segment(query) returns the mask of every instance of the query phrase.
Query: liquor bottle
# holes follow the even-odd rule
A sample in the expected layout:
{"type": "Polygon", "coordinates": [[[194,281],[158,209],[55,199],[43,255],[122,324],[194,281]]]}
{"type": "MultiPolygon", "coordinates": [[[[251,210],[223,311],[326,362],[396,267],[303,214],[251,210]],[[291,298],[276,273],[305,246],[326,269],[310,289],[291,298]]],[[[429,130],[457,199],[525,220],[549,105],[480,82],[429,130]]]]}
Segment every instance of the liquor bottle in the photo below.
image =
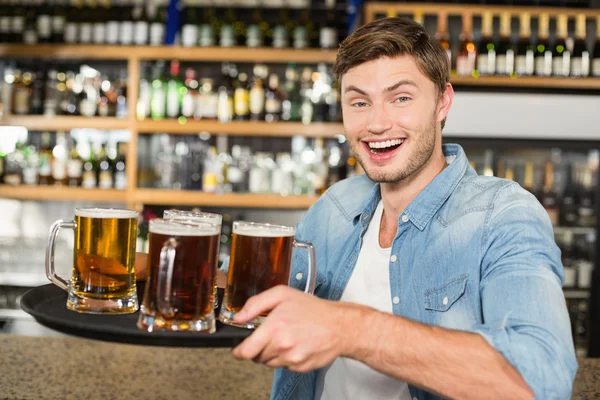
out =
{"type": "Polygon", "coordinates": [[[161,120],[165,118],[166,112],[166,88],[167,84],[166,79],[164,76],[164,61],[160,60],[154,65],[152,79],[151,108],[151,118],[154,120],[161,120]]]}
{"type": "Polygon", "coordinates": [[[70,144],[70,148],[69,157],[67,163],[67,173],[68,185],[74,187],[81,186],[82,182],[83,166],[83,161],[80,156],[76,145],[71,137],[70,144]]]}
{"type": "Polygon", "coordinates": [[[15,43],[23,43],[23,35],[25,27],[26,17],[26,9],[22,6],[22,2],[18,1],[13,7],[11,30],[11,37],[10,42],[15,43]]]}
{"type": "Polygon", "coordinates": [[[568,16],[563,14],[558,16],[557,24],[556,39],[553,52],[553,76],[566,77],[570,75],[570,51],[568,50],[566,41],[568,34],[568,16]]]}
{"type": "Polygon", "coordinates": [[[282,100],[283,96],[279,88],[279,76],[273,72],[269,77],[268,89],[265,95],[265,120],[268,122],[276,122],[281,119],[282,105],[282,100]]]}
{"type": "Polygon", "coordinates": [[[215,91],[215,87],[213,79],[207,78],[201,79],[196,111],[195,110],[194,119],[207,119],[209,120],[217,118],[218,100],[218,95],[215,91]]]}
{"type": "Polygon", "coordinates": [[[119,41],[121,45],[129,45],[133,44],[134,40],[134,27],[133,8],[130,6],[126,6],[122,8],[123,21],[121,21],[119,35],[119,41]]]}
{"type": "Polygon", "coordinates": [[[53,158],[52,159],[52,181],[54,186],[63,186],[67,184],[67,168],[68,156],[66,135],[65,132],[57,132],[56,137],[56,143],[52,151],[53,158]]]}
{"type": "Polygon", "coordinates": [[[79,24],[78,20],[81,14],[81,9],[82,5],[81,2],[77,2],[74,8],[72,5],[66,12],[66,20],[64,28],[64,42],[67,44],[73,44],[77,43],[78,39],[79,24]]]}
{"type": "Polygon", "coordinates": [[[185,10],[183,14],[183,24],[181,34],[181,42],[183,47],[195,47],[198,43],[198,25],[199,20],[197,15],[197,11],[196,7],[188,6],[185,10]]]}
{"type": "Polygon", "coordinates": [[[579,14],[576,18],[575,40],[573,48],[573,53],[571,57],[571,69],[570,74],[574,77],[588,77],[590,74],[590,55],[587,49],[586,38],[586,18],[585,14],[579,14]]]}
{"type": "Polygon", "coordinates": [[[581,189],[578,205],[578,226],[587,227],[594,227],[596,223],[595,208],[595,199],[592,170],[590,168],[584,167],[582,173],[582,191],[581,189]]]}
{"type": "Polygon", "coordinates": [[[482,16],[482,37],[479,44],[477,60],[477,69],[480,76],[495,75],[496,65],[496,49],[493,37],[493,14],[490,12],[484,12],[482,16]]]}
{"type": "Polygon", "coordinates": [[[235,22],[235,18],[233,10],[234,9],[228,8],[225,13],[224,19],[220,29],[220,38],[219,45],[222,47],[231,47],[236,46],[236,35],[234,27],[235,22]]]}
{"type": "Polygon", "coordinates": [[[79,27],[78,34],[79,42],[83,44],[88,44],[92,43],[93,39],[93,22],[95,15],[96,1],[92,1],[88,3],[88,7],[83,7],[79,19],[79,27]]]}
{"type": "Polygon", "coordinates": [[[577,174],[578,170],[576,165],[570,164],[567,167],[567,182],[564,191],[562,195],[560,211],[561,226],[576,226],[578,219],[578,198],[579,188],[577,178],[578,178],[577,174]]]}
{"type": "Polygon", "coordinates": [[[142,4],[138,4],[134,10],[134,44],[138,46],[144,46],[148,44],[149,38],[149,28],[150,24],[146,6],[143,2],[142,4]]]}
{"type": "Polygon", "coordinates": [[[52,43],[63,43],[64,39],[64,34],[66,22],[66,7],[65,0],[55,0],[52,13],[52,43]]]}
{"type": "Polygon", "coordinates": [[[166,108],[167,118],[176,118],[180,116],[181,110],[182,91],[183,85],[180,78],[180,65],[178,61],[175,60],[171,62],[170,69],[170,77],[167,83],[167,88],[166,99],[167,103],[166,108]]]}
{"type": "Polygon", "coordinates": [[[199,27],[199,45],[202,47],[210,47],[215,45],[215,32],[219,32],[220,30],[219,22],[214,12],[214,9],[210,7],[205,7],[203,10],[202,20],[199,27]]]}
{"type": "Polygon", "coordinates": [[[503,12],[500,17],[500,39],[496,48],[496,75],[513,75],[515,66],[515,48],[511,41],[511,15],[507,12],[503,12]]]}
{"type": "Polygon", "coordinates": [[[282,120],[287,121],[300,121],[300,110],[302,99],[300,95],[300,91],[298,85],[298,75],[294,64],[289,64],[286,70],[286,81],[284,85],[284,99],[282,103],[282,120]]]}
{"type": "Polygon", "coordinates": [[[35,146],[31,145],[21,147],[24,159],[23,158],[22,173],[22,183],[26,185],[37,185],[38,173],[39,158],[35,146]]]}
{"type": "Polygon", "coordinates": [[[38,43],[50,43],[52,40],[52,23],[51,10],[46,1],[36,8],[37,16],[38,43]]]}
{"type": "Polygon", "coordinates": [[[125,70],[121,70],[118,83],[116,86],[116,105],[115,116],[120,119],[126,119],[128,115],[127,94],[127,76],[125,70]]]}
{"type": "Polygon", "coordinates": [[[44,112],[45,79],[44,72],[39,68],[33,75],[32,79],[31,88],[31,113],[35,115],[42,115],[44,112]]]}
{"type": "Polygon", "coordinates": [[[25,19],[25,25],[23,33],[23,44],[33,45],[39,43],[37,23],[37,18],[36,13],[34,8],[28,8],[25,19]]]}
{"type": "Polygon", "coordinates": [[[249,101],[249,88],[248,77],[246,73],[243,72],[238,75],[238,79],[236,81],[234,85],[234,111],[236,120],[249,120],[250,116],[249,101]]]}
{"type": "Polygon", "coordinates": [[[105,43],[111,45],[117,45],[119,42],[119,36],[121,27],[121,23],[123,19],[123,15],[121,13],[121,7],[117,7],[115,3],[110,1],[111,0],[105,0],[104,5],[107,9],[107,17],[101,21],[105,23],[105,43]]]}
{"type": "Polygon", "coordinates": [[[15,147],[14,151],[6,155],[6,160],[4,176],[4,183],[8,185],[19,185],[23,183],[22,176],[22,167],[24,162],[24,158],[22,150],[22,145],[19,141],[15,147]]]}
{"type": "MultiPolygon", "coordinates": [[[[287,48],[289,45],[289,21],[287,9],[281,8],[277,24],[274,26],[272,34],[272,44],[271,42],[273,48],[287,48]]],[[[325,39],[320,40],[328,40],[326,36],[325,39]]]]}
{"type": "Polygon", "coordinates": [[[335,0],[326,1],[326,17],[325,24],[320,28],[319,35],[319,40],[321,49],[336,49],[339,43],[338,40],[338,34],[336,26],[335,0]]]}
{"type": "Polygon", "coordinates": [[[198,105],[198,100],[199,94],[198,89],[199,83],[196,77],[196,71],[192,68],[187,68],[185,72],[185,77],[184,84],[185,90],[183,90],[183,93],[181,105],[181,113],[183,117],[190,118],[194,118],[198,105]]]}
{"type": "MultiPolygon", "coordinates": [[[[110,8],[110,4],[106,1],[100,1],[99,7],[96,8],[94,12],[96,16],[95,20],[93,23],[93,29],[92,40],[94,44],[101,45],[107,43],[107,33],[108,25],[107,21],[109,21],[111,12],[110,8]]],[[[118,27],[118,25],[114,25],[110,27],[114,29],[118,27]]],[[[112,37],[114,37],[114,33],[111,32],[112,37]]],[[[114,40],[111,40],[112,44],[114,44],[114,40]]]]}
{"type": "Polygon", "coordinates": [[[264,120],[265,106],[265,97],[264,82],[268,74],[268,69],[266,65],[262,64],[255,64],[253,71],[254,76],[252,85],[250,91],[250,116],[251,120],[256,121],[264,120]]]}
{"type": "Polygon", "coordinates": [[[463,24],[462,31],[460,35],[460,42],[459,49],[456,60],[456,71],[459,76],[471,76],[475,70],[477,53],[472,37],[472,16],[469,14],[463,14],[463,24]]]}
{"type": "Polygon", "coordinates": [[[98,180],[97,179],[97,174],[96,151],[95,146],[90,141],[89,146],[89,155],[83,166],[82,183],[82,187],[88,189],[96,188],[98,180]]]}
{"type": "Polygon", "coordinates": [[[124,142],[117,143],[118,151],[118,156],[114,164],[114,185],[115,189],[121,190],[125,190],[127,187],[127,180],[126,161],[128,148],[128,144],[124,142]]]}
{"type": "Polygon", "coordinates": [[[527,12],[520,15],[520,30],[519,41],[517,47],[517,51],[515,67],[516,76],[531,76],[534,74],[535,64],[535,58],[534,47],[531,41],[531,37],[530,16],[527,12]]]}
{"type": "Polygon", "coordinates": [[[313,86],[313,95],[311,99],[314,104],[314,113],[313,120],[317,122],[324,122],[328,120],[329,110],[330,105],[327,100],[329,94],[331,90],[331,84],[328,73],[326,64],[320,63],[317,67],[317,79],[313,86]],[[315,96],[315,88],[320,86],[320,95],[315,96]]]}
{"type": "Polygon", "coordinates": [[[544,76],[548,77],[552,75],[552,68],[553,64],[552,59],[552,50],[549,44],[549,14],[544,13],[539,16],[539,25],[538,42],[536,47],[535,64],[535,74],[538,76],[544,76]]]}
{"type": "Polygon", "coordinates": [[[446,11],[441,11],[438,13],[437,24],[437,31],[435,36],[442,46],[446,52],[450,61],[452,60],[451,46],[450,46],[448,30],[448,17],[446,11]]]}
{"type": "Polygon", "coordinates": [[[591,75],[595,77],[600,77],[600,14],[596,20],[596,27],[597,31],[596,36],[596,40],[593,52],[591,64],[591,75]]]}
{"type": "Polygon", "coordinates": [[[103,143],[100,152],[98,155],[97,170],[98,188],[103,189],[108,189],[112,188],[114,183],[113,178],[113,162],[114,158],[109,155],[111,151],[114,144],[107,145],[103,143]]]}
{"type": "Polygon", "coordinates": [[[547,212],[551,221],[552,225],[557,226],[559,223],[559,202],[558,195],[555,189],[554,178],[554,166],[552,162],[548,161],[545,165],[545,173],[544,184],[539,196],[539,200],[547,212]]]}
{"type": "Polygon", "coordinates": [[[144,63],[142,66],[143,73],[140,79],[139,89],[138,102],[136,106],[136,115],[138,120],[144,120],[150,116],[152,93],[152,87],[151,83],[148,78],[150,66],[144,63]]]}
{"type": "Polygon", "coordinates": [[[261,7],[255,7],[252,13],[252,22],[247,26],[246,41],[246,46],[250,48],[256,48],[264,46],[264,41],[266,30],[268,30],[268,23],[266,21],[263,23],[264,19],[262,15],[262,11],[261,7]],[[263,29],[266,27],[267,29],[263,29]]]}
{"type": "Polygon", "coordinates": [[[165,40],[166,11],[164,7],[156,7],[154,2],[150,2],[151,5],[155,5],[150,13],[152,21],[150,25],[149,32],[149,44],[152,46],[160,46],[164,44],[165,40]]]}
{"type": "Polygon", "coordinates": [[[221,71],[222,71],[221,83],[218,89],[217,114],[217,119],[222,123],[230,122],[233,118],[233,81],[232,77],[237,75],[235,68],[232,64],[227,63],[223,63],[221,71]]]}
{"type": "Polygon", "coordinates": [[[300,12],[297,24],[293,27],[292,36],[292,46],[296,49],[304,49],[310,47],[310,35],[313,33],[314,27],[310,19],[310,10],[305,9],[300,12]]]}
{"type": "Polygon", "coordinates": [[[313,103],[311,99],[312,85],[312,69],[309,67],[305,67],[302,72],[301,77],[300,96],[301,94],[302,101],[300,110],[300,114],[302,123],[306,125],[311,123],[314,118],[314,107],[313,103]]]}
{"type": "Polygon", "coordinates": [[[523,182],[523,188],[534,194],[536,193],[534,182],[534,166],[533,162],[526,162],[525,165],[524,177],[523,182]]]}
{"type": "Polygon", "coordinates": [[[31,98],[32,94],[31,85],[32,74],[29,72],[23,72],[19,70],[14,70],[14,78],[12,96],[13,94],[12,105],[14,114],[22,115],[31,114],[31,98]]]}
{"type": "Polygon", "coordinates": [[[38,185],[52,185],[52,176],[53,156],[52,149],[50,144],[51,138],[49,132],[43,132],[41,136],[41,146],[39,152],[38,180],[38,185]]]}
{"type": "Polygon", "coordinates": [[[573,241],[573,232],[568,229],[563,236],[560,244],[561,256],[561,260],[563,264],[564,268],[564,279],[563,288],[572,288],[576,286],[577,280],[576,276],[577,272],[574,266],[573,241]]]}
{"type": "Polygon", "coordinates": [[[8,43],[11,41],[12,15],[13,8],[8,4],[4,3],[0,8],[0,43],[8,43]]]}

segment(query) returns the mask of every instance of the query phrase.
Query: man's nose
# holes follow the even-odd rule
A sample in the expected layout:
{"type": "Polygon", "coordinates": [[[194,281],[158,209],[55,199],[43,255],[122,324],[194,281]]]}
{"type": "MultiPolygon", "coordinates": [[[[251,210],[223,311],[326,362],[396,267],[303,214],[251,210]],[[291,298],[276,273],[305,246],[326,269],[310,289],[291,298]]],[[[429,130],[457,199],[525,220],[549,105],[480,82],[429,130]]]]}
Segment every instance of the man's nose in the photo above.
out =
{"type": "Polygon", "coordinates": [[[388,114],[383,105],[373,105],[371,111],[370,119],[368,124],[367,129],[370,133],[376,134],[380,134],[384,133],[392,128],[392,121],[388,114]]]}

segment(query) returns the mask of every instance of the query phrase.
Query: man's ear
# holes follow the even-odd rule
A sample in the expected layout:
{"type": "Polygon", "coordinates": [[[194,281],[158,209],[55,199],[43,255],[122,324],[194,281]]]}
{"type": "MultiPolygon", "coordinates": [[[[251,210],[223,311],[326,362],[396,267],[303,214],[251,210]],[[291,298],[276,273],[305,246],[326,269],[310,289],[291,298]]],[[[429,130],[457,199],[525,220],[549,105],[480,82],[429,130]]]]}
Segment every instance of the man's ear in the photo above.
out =
{"type": "Polygon", "coordinates": [[[442,129],[445,122],[447,116],[449,112],[453,101],[454,95],[453,86],[447,82],[445,91],[441,95],[438,102],[436,113],[436,118],[437,122],[442,123],[442,129]]]}

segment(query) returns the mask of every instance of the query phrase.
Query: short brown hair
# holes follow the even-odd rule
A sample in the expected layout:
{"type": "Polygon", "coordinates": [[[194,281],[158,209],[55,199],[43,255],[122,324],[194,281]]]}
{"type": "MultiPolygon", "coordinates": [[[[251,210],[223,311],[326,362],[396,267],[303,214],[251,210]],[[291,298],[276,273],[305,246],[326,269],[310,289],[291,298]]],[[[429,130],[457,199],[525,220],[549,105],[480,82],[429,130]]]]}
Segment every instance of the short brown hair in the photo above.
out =
{"type": "Polygon", "coordinates": [[[408,18],[391,17],[376,20],[359,28],[342,42],[339,48],[333,70],[336,79],[341,83],[342,76],[352,68],[367,62],[386,57],[392,58],[403,55],[409,55],[413,57],[420,71],[434,83],[440,95],[446,91],[446,85],[450,79],[450,62],[446,52],[440,43],[429,35],[423,26],[408,18]]]}

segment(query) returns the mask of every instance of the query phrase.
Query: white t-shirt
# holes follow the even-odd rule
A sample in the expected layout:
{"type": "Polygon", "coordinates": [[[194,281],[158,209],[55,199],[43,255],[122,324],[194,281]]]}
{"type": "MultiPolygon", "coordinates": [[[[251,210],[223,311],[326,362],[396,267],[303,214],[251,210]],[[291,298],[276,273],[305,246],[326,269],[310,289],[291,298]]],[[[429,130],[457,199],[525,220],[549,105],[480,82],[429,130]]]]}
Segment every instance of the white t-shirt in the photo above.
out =
{"type": "MultiPolygon", "coordinates": [[[[411,400],[410,393],[406,383],[375,371],[365,364],[351,359],[339,357],[330,365],[320,370],[317,376],[315,395],[315,400],[343,400],[350,399],[389,400],[411,400]]],[[[362,245],[355,268],[341,297],[341,301],[365,305],[383,312],[393,313],[392,304],[389,271],[389,260],[392,248],[381,248],[379,242],[379,231],[383,210],[383,203],[380,201],[364,236],[362,245]]]]}

